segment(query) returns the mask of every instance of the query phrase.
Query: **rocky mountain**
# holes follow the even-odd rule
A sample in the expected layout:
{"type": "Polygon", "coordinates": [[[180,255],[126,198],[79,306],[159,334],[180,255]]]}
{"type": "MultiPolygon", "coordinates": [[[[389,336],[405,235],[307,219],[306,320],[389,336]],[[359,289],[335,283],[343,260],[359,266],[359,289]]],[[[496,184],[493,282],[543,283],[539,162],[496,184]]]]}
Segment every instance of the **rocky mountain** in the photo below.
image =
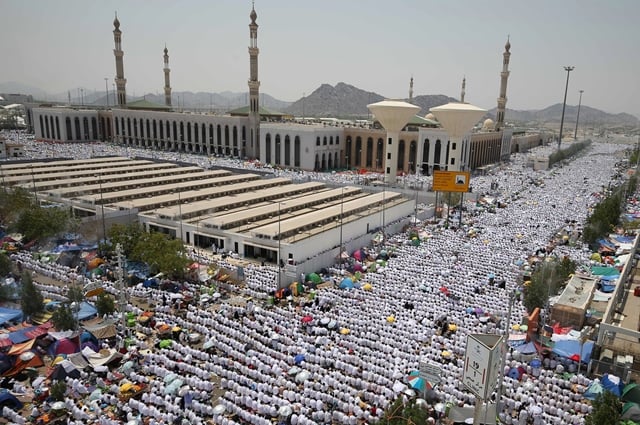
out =
{"type": "Polygon", "coordinates": [[[296,116],[319,117],[367,117],[369,112],[366,106],[368,104],[377,102],[384,99],[384,97],[376,93],[366,91],[345,83],[341,82],[334,87],[329,84],[323,84],[310,94],[296,101],[283,111],[296,116]]]}
{"type": "MultiPolygon", "coordinates": [[[[361,118],[367,118],[370,113],[367,107],[368,104],[374,103],[385,99],[385,97],[379,94],[362,90],[352,85],[341,82],[334,86],[323,84],[309,95],[296,101],[284,111],[295,116],[320,117],[361,118]]],[[[456,99],[441,95],[422,95],[414,98],[413,103],[422,108],[419,114],[425,115],[431,107],[445,104],[456,99]]]]}
{"type": "MultiPolygon", "coordinates": [[[[507,122],[530,125],[541,125],[552,126],[560,123],[562,114],[562,104],[559,103],[540,110],[527,110],[521,111],[509,109],[505,110],[505,119],[507,122]]],[[[599,127],[603,126],[610,127],[620,126],[621,127],[635,127],[640,124],[640,120],[635,116],[625,113],[611,114],[598,109],[583,105],[580,108],[580,123],[587,126],[599,127]]],[[[575,123],[577,117],[578,105],[566,105],[564,123],[575,123]]],[[[495,117],[496,113],[496,109],[489,110],[489,115],[495,117]]]]}

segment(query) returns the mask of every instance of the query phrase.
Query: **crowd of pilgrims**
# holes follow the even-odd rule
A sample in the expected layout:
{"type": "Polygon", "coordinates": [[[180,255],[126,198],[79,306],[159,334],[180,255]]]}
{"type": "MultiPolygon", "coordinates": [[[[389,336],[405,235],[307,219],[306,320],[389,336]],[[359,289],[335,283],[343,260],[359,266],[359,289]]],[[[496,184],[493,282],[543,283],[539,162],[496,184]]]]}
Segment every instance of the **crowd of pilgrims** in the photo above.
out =
{"type": "MultiPolygon", "coordinates": [[[[516,154],[493,175],[473,177],[474,193],[494,193],[506,206],[485,213],[470,207],[463,215],[463,228],[447,227],[443,222],[418,225],[429,234],[419,245],[410,243],[407,233],[387,235],[384,248],[394,253],[388,262],[362,274],[360,285],[371,284],[371,290],[339,289],[336,284],[313,292],[315,297],[290,297],[271,306],[264,302],[278,285],[274,266],[255,264],[244,267],[245,282],[242,288],[220,283],[219,289],[252,300],[241,304],[218,302],[216,309],[194,303],[176,310],[162,290],[140,287],[130,288],[129,298],[143,296],[156,306],[154,319],[202,335],[210,348],[199,348],[185,339],[174,340],[168,348],[158,348],[154,329],[138,322],[129,332],[137,349],[127,355],[136,362],[125,373],[128,380],[147,383],[149,389],[140,400],[119,401],[116,385],[107,386],[97,403],[86,403],[84,391],[70,391],[66,399],[75,423],[113,424],[136,419],[152,424],[168,423],[269,424],[288,406],[287,422],[294,425],[377,423],[397,397],[406,397],[399,386],[423,359],[442,366],[442,381],[430,392],[431,402],[441,401],[460,406],[474,406],[476,397],[462,385],[462,369],[467,335],[478,333],[505,333],[504,321],[485,320],[491,316],[505,317],[513,294],[517,289],[521,266],[536,251],[588,265],[590,253],[583,245],[558,245],[549,250],[550,238],[570,223],[584,223],[589,209],[602,198],[601,188],[617,177],[614,165],[625,146],[594,142],[586,153],[547,171],[534,171],[525,165],[531,154],[516,154]],[[175,372],[185,383],[179,395],[165,395],[165,377],[175,372]],[[114,420],[100,414],[108,406],[119,412],[114,420]],[[325,326],[331,320],[338,326],[325,326]]],[[[505,376],[501,397],[503,409],[498,414],[503,424],[581,424],[592,405],[581,396],[592,380],[582,374],[564,375],[565,370],[575,370],[575,362],[553,356],[545,359],[541,375],[525,374],[521,381],[505,376]]],[[[76,270],[53,264],[43,264],[23,252],[15,257],[23,266],[62,281],[74,282],[76,270]]],[[[151,152],[99,144],[100,153],[151,157],[151,152]]],[[[515,299],[510,323],[520,323],[526,312],[519,297],[515,299]]],[[[39,285],[47,298],[64,296],[65,286],[39,285]]],[[[504,370],[520,365],[531,373],[531,367],[509,352],[504,370]]],[[[78,148],[51,144],[57,155],[79,156],[78,148]]],[[[339,282],[345,271],[337,264],[327,270],[326,278],[339,282]]],[[[214,161],[238,167],[255,166],[238,160],[218,158],[214,161]]],[[[182,154],[179,159],[207,165],[211,159],[182,154]]],[[[326,178],[353,184],[351,175],[330,174],[326,178]]],[[[296,179],[302,172],[280,170],[281,175],[296,179]]],[[[154,152],[153,156],[176,160],[177,154],[154,152]]],[[[234,264],[217,258],[217,264],[233,271],[234,264]]],[[[127,309],[137,316],[143,311],[130,302],[127,309]]],[[[549,147],[536,148],[534,155],[549,154],[549,147]]],[[[185,283],[183,289],[194,294],[200,289],[185,283]]],[[[117,293],[112,282],[104,281],[107,291],[117,293]]],[[[316,179],[318,173],[305,173],[316,179]]]]}

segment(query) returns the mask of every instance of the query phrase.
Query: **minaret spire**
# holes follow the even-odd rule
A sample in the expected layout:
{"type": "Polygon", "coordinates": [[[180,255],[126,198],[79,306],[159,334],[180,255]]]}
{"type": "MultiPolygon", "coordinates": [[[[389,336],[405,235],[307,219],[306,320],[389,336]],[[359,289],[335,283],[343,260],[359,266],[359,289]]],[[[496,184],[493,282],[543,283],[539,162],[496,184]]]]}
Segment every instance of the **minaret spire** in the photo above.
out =
{"type": "Polygon", "coordinates": [[[410,80],[409,95],[409,99],[408,103],[412,103],[413,99],[413,76],[411,76],[410,80]]]}
{"type": "Polygon", "coordinates": [[[124,78],[123,53],[121,46],[121,37],[120,22],[118,19],[116,11],[114,22],[113,20],[114,30],[113,32],[114,36],[114,41],[115,47],[113,51],[114,53],[116,65],[116,74],[115,81],[117,93],[117,102],[118,106],[122,107],[126,106],[126,79],[124,78]]]}
{"type": "Polygon", "coordinates": [[[168,49],[165,42],[164,55],[164,82],[165,106],[172,107],[171,98],[170,73],[168,49]]]}
{"type": "Polygon", "coordinates": [[[246,156],[250,158],[259,158],[260,153],[258,144],[260,139],[259,135],[260,131],[259,96],[259,90],[260,82],[258,79],[258,57],[259,51],[257,41],[258,24],[256,23],[257,15],[255,9],[253,1],[250,16],[251,21],[249,25],[250,31],[250,44],[248,50],[250,58],[250,76],[248,81],[249,91],[249,141],[243,141],[241,156],[246,156]]]}
{"type": "Polygon", "coordinates": [[[465,103],[465,96],[466,80],[466,76],[463,76],[461,93],[460,100],[461,103],[465,103]]]}
{"type": "Polygon", "coordinates": [[[497,115],[495,125],[495,129],[498,130],[502,128],[504,123],[504,118],[507,100],[506,94],[507,86],[507,81],[510,73],[508,68],[511,54],[510,51],[511,44],[510,43],[510,38],[509,35],[507,41],[505,45],[505,50],[503,54],[503,68],[501,73],[501,77],[500,92],[499,97],[497,101],[497,115]]]}

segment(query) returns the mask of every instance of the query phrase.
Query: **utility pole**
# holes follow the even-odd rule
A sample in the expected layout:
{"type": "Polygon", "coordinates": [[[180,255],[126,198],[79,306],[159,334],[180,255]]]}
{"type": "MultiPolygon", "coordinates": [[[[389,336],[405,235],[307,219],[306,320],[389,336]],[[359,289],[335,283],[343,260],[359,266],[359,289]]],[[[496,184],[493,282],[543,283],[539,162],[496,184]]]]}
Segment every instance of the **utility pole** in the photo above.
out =
{"type": "Polygon", "coordinates": [[[568,87],[569,78],[570,72],[576,67],[572,66],[565,66],[564,68],[566,72],[567,70],[567,75],[563,105],[561,119],[559,134],[558,143],[558,150],[560,150],[562,139],[563,128],[565,112],[566,102],[568,87]]]}
{"type": "Polygon", "coordinates": [[[577,140],[577,135],[579,119],[581,106],[581,100],[584,90],[579,90],[580,95],[579,98],[579,102],[577,114],[575,131],[574,134],[574,140],[577,140]]]}

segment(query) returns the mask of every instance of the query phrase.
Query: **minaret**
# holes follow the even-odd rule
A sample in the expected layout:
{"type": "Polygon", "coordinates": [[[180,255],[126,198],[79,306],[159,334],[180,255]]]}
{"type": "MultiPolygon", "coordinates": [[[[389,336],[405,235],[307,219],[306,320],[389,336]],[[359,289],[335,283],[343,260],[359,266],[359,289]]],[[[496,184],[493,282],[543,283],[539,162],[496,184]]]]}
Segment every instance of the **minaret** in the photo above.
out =
{"type": "Polygon", "coordinates": [[[250,77],[248,82],[249,90],[249,131],[250,135],[248,144],[244,141],[244,156],[251,158],[259,158],[259,153],[257,147],[259,139],[260,124],[259,105],[259,89],[260,83],[258,79],[258,58],[259,50],[257,44],[257,38],[258,24],[256,23],[257,15],[255,11],[254,5],[252,5],[252,10],[250,14],[251,23],[249,24],[250,32],[250,44],[248,49],[250,57],[250,77]]]}
{"type": "Polygon", "coordinates": [[[463,76],[461,94],[460,99],[460,103],[465,103],[464,99],[465,99],[466,78],[466,77],[463,76]]]}
{"type": "Polygon", "coordinates": [[[413,76],[411,76],[410,83],[409,94],[409,98],[408,103],[412,103],[413,99],[413,76]]]}
{"type": "Polygon", "coordinates": [[[116,74],[115,81],[117,93],[117,102],[118,106],[122,107],[126,106],[126,80],[124,77],[123,56],[124,54],[121,48],[121,38],[120,23],[117,17],[117,12],[113,24],[115,29],[113,30],[115,44],[114,53],[116,65],[116,74]]]}
{"type": "Polygon", "coordinates": [[[507,42],[505,45],[505,51],[503,54],[503,68],[501,74],[500,94],[497,100],[497,115],[495,125],[495,130],[500,130],[504,123],[504,119],[505,111],[507,100],[506,94],[507,86],[507,81],[510,73],[508,69],[509,62],[510,58],[510,46],[509,36],[507,42]]]}
{"type": "Polygon", "coordinates": [[[164,53],[164,80],[165,105],[171,108],[171,95],[170,76],[169,59],[168,50],[165,44],[164,53]]]}

